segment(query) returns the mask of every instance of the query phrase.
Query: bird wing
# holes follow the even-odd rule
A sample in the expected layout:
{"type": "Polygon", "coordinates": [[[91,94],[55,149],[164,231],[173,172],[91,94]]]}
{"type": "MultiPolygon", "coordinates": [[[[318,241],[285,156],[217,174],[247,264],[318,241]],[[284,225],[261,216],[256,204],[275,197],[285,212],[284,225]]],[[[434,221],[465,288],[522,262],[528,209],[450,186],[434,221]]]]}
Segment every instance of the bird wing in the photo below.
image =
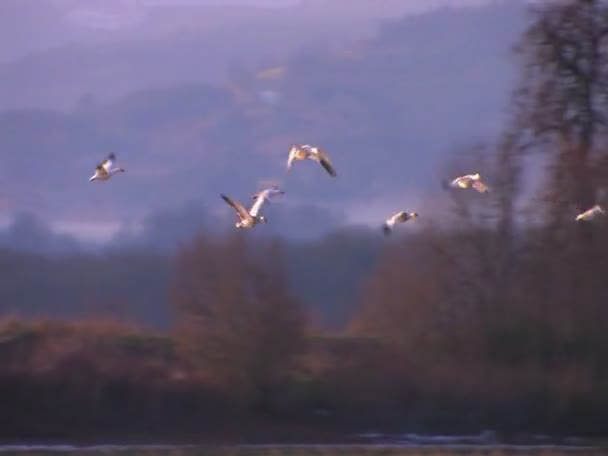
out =
{"type": "Polygon", "coordinates": [[[469,179],[465,176],[461,176],[456,178],[449,184],[453,187],[467,188],[469,184],[469,179]]]}
{"type": "Polygon", "coordinates": [[[258,216],[262,206],[264,203],[268,198],[268,190],[263,190],[265,191],[259,192],[261,193],[256,199],[249,211],[249,213],[252,217],[256,217],[258,216]]]}
{"type": "Polygon", "coordinates": [[[591,208],[578,215],[576,218],[577,221],[583,219],[581,220],[586,220],[595,219],[598,215],[603,214],[601,215],[605,214],[605,213],[602,207],[598,204],[596,204],[591,208]]]}
{"type": "Polygon", "coordinates": [[[222,199],[229,205],[233,208],[234,208],[238,215],[243,219],[247,219],[250,215],[248,211],[239,203],[235,201],[223,194],[221,194],[222,199]]]}
{"type": "Polygon", "coordinates": [[[261,197],[265,197],[267,198],[273,195],[278,194],[283,194],[284,192],[276,185],[273,186],[257,192],[252,195],[252,199],[256,199],[261,197]]]}
{"type": "Polygon", "coordinates": [[[473,182],[472,187],[476,190],[481,193],[488,192],[489,190],[488,186],[480,180],[476,180],[474,181],[473,182]]]}
{"type": "Polygon", "coordinates": [[[290,150],[288,157],[287,164],[287,169],[289,170],[292,166],[293,163],[296,157],[297,151],[297,150],[296,146],[293,146],[290,150]]]}
{"type": "Polygon", "coordinates": [[[575,219],[576,221],[585,220],[589,217],[590,213],[590,210],[587,210],[577,215],[575,219]]]}
{"type": "Polygon", "coordinates": [[[332,177],[336,177],[337,174],[335,170],[329,161],[326,160],[321,158],[320,163],[323,167],[332,177]]]}
{"type": "Polygon", "coordinates": [[[262,206],[266,201],[269,201],[272,196],[278,194],[283,194],[284,192],[277,186],[272,186],[274,187],[267,188],[255,194],[254,197],[255,200],[249,212],[251,216],[256,217],[259,213],[262,206]]]}
{"type": "Polygon", "coordinates": [[[389,236],[391,234],[391,230],[390,226],[386,223],[385,222],[382,226],[382,230],[385,236],[389,236]]]}
{"type": "Polygon", "coordinates": [[[311,150],[313,154],[312,157],[316,157],[316,159],[331,176],[334,177],[336,176],[336,172],[327,153],[323,150],[317,147],[313,147],[311,150]]]}
{"type": "Polygon", "coordinates": [[[267,189],[267,197],[272,197],[272,196],[285,193],[284,191],[280,189],[280,187],[275,185],[267,189]]]}

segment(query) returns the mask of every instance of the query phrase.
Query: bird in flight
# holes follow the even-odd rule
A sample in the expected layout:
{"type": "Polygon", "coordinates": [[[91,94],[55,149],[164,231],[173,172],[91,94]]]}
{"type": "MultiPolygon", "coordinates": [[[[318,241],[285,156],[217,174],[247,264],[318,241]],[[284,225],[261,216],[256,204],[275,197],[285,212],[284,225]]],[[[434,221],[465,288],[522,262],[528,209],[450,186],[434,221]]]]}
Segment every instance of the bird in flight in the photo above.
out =
{"type": "Polygon", "coordinates": [[[240,203],[223,194],[220,195],[223,200],[235,210],[238,220],[235,224],[236,228],[252,228],[261,222],[263,223],[267,223],[267,218],[260,214],[261,209],[265,202],[269,201],[273,195],[284,194],[284,192],[277,187],[275,186],[264,189],[258,192],[253,195],[254,202],[249,210],[248,210],[240,203]]]}
{"type": "Polygon", "coordinates": [[[292,167],[294,161],[298,161],[310,159],[319,163],[327,172],[331,177],[336,177],[336,172],[327,153],[318,147],[309,145],[292,145],[292,146],[289,152],[287,163],[287,170],[289,171],[292,167]]]}
{"type": "Polygon", "coordinates": [[[605,215],[604,209],[598,203],[591,208],[577,215],[575,219],[577,221],[590,221],[600,216],[605,215]]]}
{"type": "Polygon", "coordinates": [[[482,181],[479,173],[478,173],[461,176],[456,178],[449,184],[450,187],[464,189],[473,188],[480,193],[484,193],[489,191],[488,186],[482,181]]]}
{"type": "Polygon", "coordinates": [[[414,218],[418,217],[418,213],[414,212],[403,211],[399,211],[394,214],[387,219],[382,226],[382,229],[385,235],[386,236],[390,235],[396,224],[405,222],[414,218]]]}
{"type": "Polygon", "coordinates": [[[122,167],[115,166],[116,158],[115,154],[111,153],[107,157],[102,163],[96,166],[94,175],[89,178],[89,181],[99,180],[104,181],[108,180],[111,176],[117,173],[126,171],[122,167]]]}

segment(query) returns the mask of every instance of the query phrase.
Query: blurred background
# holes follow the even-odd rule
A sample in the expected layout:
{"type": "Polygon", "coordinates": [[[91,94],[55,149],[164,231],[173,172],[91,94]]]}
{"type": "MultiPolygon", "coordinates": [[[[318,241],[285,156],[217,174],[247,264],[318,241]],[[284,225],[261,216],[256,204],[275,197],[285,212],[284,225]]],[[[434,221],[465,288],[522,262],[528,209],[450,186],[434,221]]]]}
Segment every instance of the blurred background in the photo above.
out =
{"type": "Polygon", "coordinates": [[[238,439],[262,438],[333,439],[355,432],[475,433],[490,429],[506,435],[533,434],[607,436],[608,422],[608,233],[605,219],[575,223],[575,215],[605,201],[607,184],[608,6],[604,1],[423,0],[1,0],[0,11],[0,331],[0,439],[123,438],[127,435],[238,439]],[[253,192],[270,183],[280,182],[287,194],[266,207],[269,223],[249,232],[236,232],[234,214],[218,196],[222,192],[248,205],[253,192]],[[318,144],[328,151],[339,175],[334,179],[312,162],[299,163],[285,175],[286,156],[292,143],[318,144]],[[492,192],[445,191],[443,180],[479,171],[492,192]],[[107,182],[87,182],[96,164],[112,151],[127,172],[107,182]],[[420,218],[397,228],[392,238],[384,238],[379,226],[396,210],[418,211],[420,218]]]}

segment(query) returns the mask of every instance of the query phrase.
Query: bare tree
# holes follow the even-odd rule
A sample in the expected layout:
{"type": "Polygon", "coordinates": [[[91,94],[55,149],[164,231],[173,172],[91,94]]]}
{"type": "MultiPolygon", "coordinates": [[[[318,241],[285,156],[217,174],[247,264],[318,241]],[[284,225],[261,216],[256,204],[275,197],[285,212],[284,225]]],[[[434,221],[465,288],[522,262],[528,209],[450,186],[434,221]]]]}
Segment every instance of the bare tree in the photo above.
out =
{"type": "Polygon", "coordinates": [[[593,207],[607,182],[606,167],[608,160],[606,113],[608,109],[608,4],[605,0],[570,0],[557,2],[544,2],[532,10],[531,22],[516,48],[523,67],[522,77],[516,96],[516,130],[520,138],[526,138],[531,146],[527,150],[541,152],[546,168],[543,194],[535,210],[544,214],[541,229],[529,229],[525,242],[526,252],[525,261],[519,263],[521,289],[527,290],[519,299],[528,304],[530,315],[557,337],[568,340],[583,339],[596,332],[597,322],[605,318],[599,301],[606,293],[602,276],[605,263],[601,255],[605,238],[602,234],[602,224],[574,223],[575,214],[593,207]]]}
{"type": "Polygon", "coordinates": [[[565,2],[547,2],[533,10],[533,21],[524,34],[516,50],[523,61],[524,70],[520,92],[519,116],[521,125],[542,150],[547,151],[554,176],[551,186],[568,195],[569,204],[565,207],[562,199],[556,198],[553,204],[561,206],[561,211],[553,211],[553,215],[567,213],[569,209],[585,210],[593,205],[596,197],[596,185],[597,177],[593,171],[594,164],[605,154],[606,114],[608,99],[608,3],[603,0],[572,0],[565,2]]]}
{"type": "Polygon", "coordinates": [[[290,366],[302,340],[304,324],[303,314],[298,302],[288,294],[281,248],[277,243],[265,246],[263,260],[256,255],[242,233],[224,239],[212,241],[201,237],[182,250],[176,258],[176,272],[172,295],[178,314],[177,334],[190,358],[198,361],[208,377],[233,393],[265,401],[272,390],[290,371],[290,366]]]}

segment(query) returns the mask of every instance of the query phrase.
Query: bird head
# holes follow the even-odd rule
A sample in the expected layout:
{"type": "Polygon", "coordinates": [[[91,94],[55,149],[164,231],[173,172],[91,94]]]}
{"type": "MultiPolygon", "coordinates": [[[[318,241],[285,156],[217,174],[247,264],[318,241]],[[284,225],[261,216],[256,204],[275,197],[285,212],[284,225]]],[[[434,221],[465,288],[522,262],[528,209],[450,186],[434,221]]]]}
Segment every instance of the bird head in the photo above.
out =
{"type": "Polygon", "coordinates": [[[267,220],[265,216],[260,216],[258,217],[259,221],[260,221],[264,223],[267,223],[267,220]]]}
{"type": "Polygon", "coordinates": [[[475,180],[479,180],[480,178],[480,174],[478,173],[474,173],[476,174],[472,174],[471,177],[471,178],[475,180]]]}
{"type": "Polygon", "coordinates": [[[411,212],[410,215],[412,218],[415,218],[419,216],[420,215],[416,212],[411,212]]]}

